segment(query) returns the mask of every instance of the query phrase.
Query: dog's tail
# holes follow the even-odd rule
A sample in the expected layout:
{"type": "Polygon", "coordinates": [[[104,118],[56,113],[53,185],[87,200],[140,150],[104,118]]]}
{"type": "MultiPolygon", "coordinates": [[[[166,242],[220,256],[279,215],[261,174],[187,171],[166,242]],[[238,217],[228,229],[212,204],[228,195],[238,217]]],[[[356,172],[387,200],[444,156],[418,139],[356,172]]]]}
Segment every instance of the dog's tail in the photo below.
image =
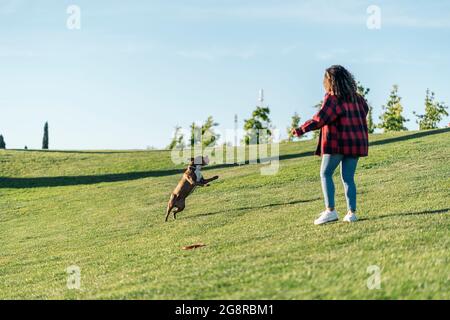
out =
{"type": "Polygon", "coordinates": [[[165,221],[167,222],[171,212],[174,207],[174,205],[176,201],[176,195],[174,194],[172,194],[168,203],[166,211],[166,216],[165,221]]]}

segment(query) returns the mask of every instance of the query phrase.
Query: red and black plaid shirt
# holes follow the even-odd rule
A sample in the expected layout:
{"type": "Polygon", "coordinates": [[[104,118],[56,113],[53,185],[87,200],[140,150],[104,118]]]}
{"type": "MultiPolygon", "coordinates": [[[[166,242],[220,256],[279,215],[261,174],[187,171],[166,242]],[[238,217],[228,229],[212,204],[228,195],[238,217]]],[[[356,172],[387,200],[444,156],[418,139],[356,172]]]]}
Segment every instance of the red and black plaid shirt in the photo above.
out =
{"type": "Polygon", "coordinates": [[[358,103],[353,103],[347,102],[339,103],[337,97],[328,93],[324,99],[321,109],[314,115],[312,119],[305,122],[300,128],[296,129],[297,134],[300,136],[310,131],[321,129],[318,146],[315,154],[319,156],[323,154],[339,154],[353,156],[368,156],[368,130],[366,117],[368,113],[368,105],[363,97],[358,96],[358,103]]]}

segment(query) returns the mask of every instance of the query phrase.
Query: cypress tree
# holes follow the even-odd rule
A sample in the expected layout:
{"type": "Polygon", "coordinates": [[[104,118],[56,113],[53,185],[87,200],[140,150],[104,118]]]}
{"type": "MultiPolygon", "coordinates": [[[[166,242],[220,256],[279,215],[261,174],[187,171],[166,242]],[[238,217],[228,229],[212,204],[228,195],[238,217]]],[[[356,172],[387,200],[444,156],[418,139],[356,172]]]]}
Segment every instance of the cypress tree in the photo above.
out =
{"type": "Polygon", "coordinates": [[[49,133],[48,122],[46,122],[44,128],[44,133],[43,140],[42,149],[47,150],[49,149],[49,133]]]}
{"type": "Polygon", "coordinates": [[[0,135],[0,149],[6,149],[6,143],[5,143],[3,135],[0,135]]]}

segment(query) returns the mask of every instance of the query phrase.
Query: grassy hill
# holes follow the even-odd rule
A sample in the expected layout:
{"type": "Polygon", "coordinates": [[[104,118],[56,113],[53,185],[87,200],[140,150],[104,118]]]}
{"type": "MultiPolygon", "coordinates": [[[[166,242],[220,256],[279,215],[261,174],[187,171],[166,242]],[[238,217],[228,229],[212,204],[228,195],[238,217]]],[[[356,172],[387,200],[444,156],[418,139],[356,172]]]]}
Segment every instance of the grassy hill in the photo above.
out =
{"type": "MultiPolygon", "coordinates": [[[[176,221],[164,222],[164,211],[170,193],[180,178],[179,167],[173,167],[168,151],[134,152],[68,152],[0,151],[0,298],[50,298],[85,299],[89,298],[202,299],[296,299],[319,298],[343,299],[360,298],[450,298],[450,130],[377,135],[371,137],[370,157],[360,160],[357,178],[360,223],[349,225],[341,222],[319,227],[311,223],[323,209],[319,175],[320,159],[311,155],[316,143],[309,141],[281,145],[282,160],[279,174],[261,177],[258,164],[205,170],[205,176],[219,174],[221,179],[208,188],[199,189],[188,199],[187,208],[176,221]],[[68,290],[66,268],[72,265],[81,267],[81,291],[68,290]],[[369,290],[366,285],[371,264],[381,267],[381,290],[369,290]],[[207,247],[183,252],[181,246],[204,242],[207,247]]],[[[342,185],[336,176],[338,210],[342,218],[346,212],[342,185]]]]}

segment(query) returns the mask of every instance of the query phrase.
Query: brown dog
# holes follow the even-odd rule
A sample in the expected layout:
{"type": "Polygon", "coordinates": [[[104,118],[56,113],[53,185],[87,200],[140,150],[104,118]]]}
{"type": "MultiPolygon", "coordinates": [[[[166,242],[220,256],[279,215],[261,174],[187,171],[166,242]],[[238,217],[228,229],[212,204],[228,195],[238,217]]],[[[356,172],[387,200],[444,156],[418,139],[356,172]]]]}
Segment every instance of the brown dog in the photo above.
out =
{"type": "Polygon", "coordinates": [[[184,173],[180,181],[175,189],[172,193],[169,201],[167,206],[166,217],[165,221],[167,222],[170,214],[173,209],[173,214],[175,220],[176,218],[176,214],[184,210],[185,206],[185,200],[194,190],[198,186],[204,187],[205,186],[209,186],[210,182],[218,179],[220,177],[216,176],[209,179],[204,178],[201,173],[201,168],[209,164],[209,158],[200,156],[195,158],[191,158],[190,163],[188,167],[184,173]]]}

